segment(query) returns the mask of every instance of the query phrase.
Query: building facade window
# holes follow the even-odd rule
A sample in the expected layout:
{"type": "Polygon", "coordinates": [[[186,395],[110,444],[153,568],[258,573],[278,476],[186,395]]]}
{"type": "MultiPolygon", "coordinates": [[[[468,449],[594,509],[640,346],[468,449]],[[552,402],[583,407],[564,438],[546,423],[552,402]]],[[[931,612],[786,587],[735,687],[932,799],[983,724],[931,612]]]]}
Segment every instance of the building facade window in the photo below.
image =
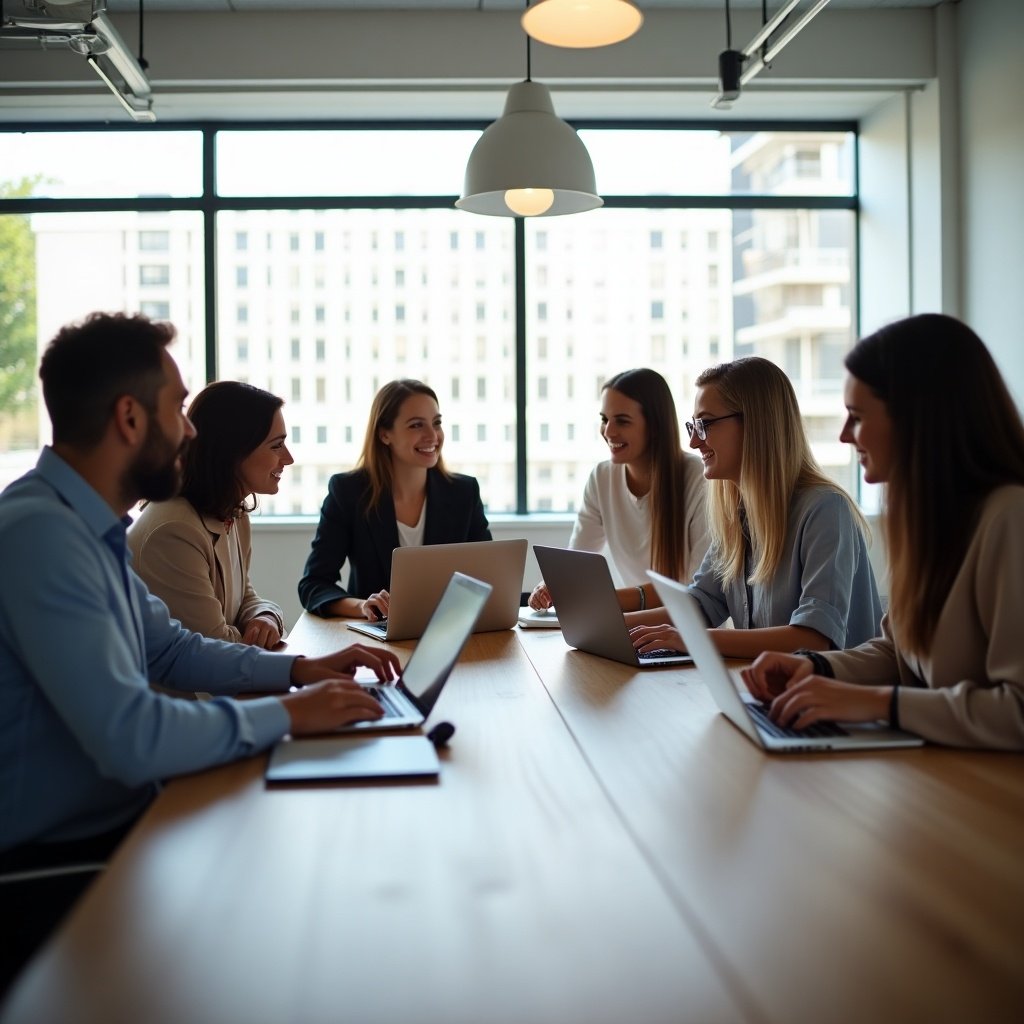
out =
{"type": "MultiPolygon", "coordinates": [[[[193,394],[209,379],[242,377],[288,399],[285,416],[297,445],[304,427],[315,444],[302,456],[310,471],[285,474],[280,493],[260,503],[264,514],[318,511],[323,479],[356,463],[372,395],[383,382],[402,376],[424,379],[437,390],[453,468],[485,480],[488,512],[577,508],[580,482],[606,454],[597,420],[602,382],[629,366],[652,365],[668,378],[682,415],[691,410],[693,379],[707,365],[745,354],[763,355],[788,370],[814,433],[815,453],[835,479],[852,488],[857,480],[845,448],[835,442],[841,423],[842,358],[856,335],[854,131],[850,124],[803,132],[791,125],[746,130],[631,127],[625,122],[578,129],[585,140],[602,139],[601,150],[629,154],[602,209],[581,217],[521,221],[470,217],[450,207],[451,180],[459,180],[478,127],[414,130],[447,169],[432,178],[430,167],[408,175],[408,192],[377,193],[384,169],[369,158],[341,168],[322,157],[347,129],[208,127],[190,133],[213,135],[215,145],[197,147],[196,179],[218,182],[218,190],[202,197],[208,221],[184,191],[134,211],[97,212],[83,195],[79,209],[12,214],[34,238],[39,287],[37,305],[67,323],[92,307],[61,263],[84,259],[76,238],[110,235],[104,293],[179,328],[175,354],[193,394]],[[255,156],[269,147],[295,154],[289,195],[255,156]],[[658,159],[668,137],[688,155],[682,162],[658,159]]],[[[36,415],[20,413],[30,444],[39,442],[36,415]]],[[[41,166],[27,170],[58,180],[62,168],[41,166]]],[[[0,428],[15,422],[15,409],[0,407],[0,428]]]]}

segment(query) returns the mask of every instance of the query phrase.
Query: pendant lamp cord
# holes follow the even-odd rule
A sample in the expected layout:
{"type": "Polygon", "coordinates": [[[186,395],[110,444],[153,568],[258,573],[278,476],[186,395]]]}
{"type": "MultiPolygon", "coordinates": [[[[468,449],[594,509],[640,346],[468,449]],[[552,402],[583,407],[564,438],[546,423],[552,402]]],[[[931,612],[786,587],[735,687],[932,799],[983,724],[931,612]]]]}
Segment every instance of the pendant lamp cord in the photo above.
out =
{"type": "Polygon", "coordinates": [[[725,0],[725,9],[726,31],[726,49],[731,51],[732,47],[731,20],[730,0],[725,0]]]}
{"type": "MultiPolygon", "coordinates": [[[[531,60],[531,38],[528,33],[524,33],[526,36],[526,67],[527,71],[526,76],[526,81],[532,81],[531,60]]],[[[528,11],[530,4],[530,0],[526,0],[526,8],[528,11]]]]}

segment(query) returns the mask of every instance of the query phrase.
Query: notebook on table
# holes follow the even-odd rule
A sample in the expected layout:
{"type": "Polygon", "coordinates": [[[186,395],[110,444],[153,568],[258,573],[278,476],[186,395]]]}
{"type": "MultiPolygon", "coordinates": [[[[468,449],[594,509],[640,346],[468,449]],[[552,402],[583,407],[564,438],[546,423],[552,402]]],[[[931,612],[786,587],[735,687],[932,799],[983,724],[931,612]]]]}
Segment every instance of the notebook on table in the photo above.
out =
{"type": "Polygon", "coordinates": [[[385,710],[381,719],[354,723],[336,730],[341,733],[411,728],[421,725],[430,714],[447,680],[491,593],[491,585],[460,573],[453,573],[450,578],[399,678],[393,683],[364,684],[385,710]]]}
{"type": "Polygon", "coordinates": [[[680,583],[653,572],[647,572],[722,714],[754,743],[770,752],[797,752],[837,751],[922,746],[924,741],[915,735],[877,723],[847,723],[821,722],[803,730],[785,729],[770,720],[767,706],[760,703],[737,684],[708,632],[706,620],[696,601],[680,583]]]}
{"type": "Polygon", "coordinates": [[[523,628],[561,628],[556,609],[552,607],[540,610],[523,607],[519,610],[518,625],[523,628]]]}
{"type": "Polygon", "coordinates": [[[455,543],[395,548],[392,555],[389,616],[379,622],[353,621],[348,623],[348,628],[379,640],[392,641],[418,638],[422,635],[431,613],[453,573],[461,573],[490,585],[491,593],[474,628],[475,632],[509,629],[515,626],[519,612],[528,545],[525,539],[455,543]]]}
{"type": "Polygon", "coordinates": [[[692,663],[692,657],[677,651],[665,650],[639,655],[633,646],[606,560],[601,554],[577,550],[539,546],[535,545],[533,550],[554,604],[565,641],[577,649],[626,664],[643,668],[692,663]]]}
{"type": "Polygon", "coordinates": [[[437,777],[441,768],[434,745],[425,736],[364,736],[301,738],[279,742],[273,749],[265,774],[267,782],[294,782],[333,779],[389,779],[437,777]]]}

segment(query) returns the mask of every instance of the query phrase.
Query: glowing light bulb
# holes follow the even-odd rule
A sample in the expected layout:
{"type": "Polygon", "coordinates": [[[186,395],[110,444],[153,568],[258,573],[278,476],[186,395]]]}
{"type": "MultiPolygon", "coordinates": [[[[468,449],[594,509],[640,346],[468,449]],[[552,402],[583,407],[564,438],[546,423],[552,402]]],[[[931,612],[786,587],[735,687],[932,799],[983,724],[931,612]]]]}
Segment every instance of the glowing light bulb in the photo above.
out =
{"type": "Polygon", "coordinates": [[[504,194],[505,203],[513,213],[523,216],[538,216],[550,209],[554,202],[554,194],[553,190],[545,188],[508,189],[504,194]]]}

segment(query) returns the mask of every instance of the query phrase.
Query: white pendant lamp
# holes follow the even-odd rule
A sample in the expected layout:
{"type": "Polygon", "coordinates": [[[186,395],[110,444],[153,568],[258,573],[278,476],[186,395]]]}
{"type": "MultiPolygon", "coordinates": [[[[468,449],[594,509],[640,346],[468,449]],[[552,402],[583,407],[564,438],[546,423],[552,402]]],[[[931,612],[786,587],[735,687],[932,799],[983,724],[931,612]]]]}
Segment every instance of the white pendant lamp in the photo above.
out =
{"type": "Polygon", "coordinates": [[[521,20],[524,30],[533,38],[548,45],[572,48],[591,48],[614,44],[631,37],[642,25],[643,15],[635,5],[627,0],[542,0],[525,12],[521,20]]]}
{"type": "Polygon", "coordinates": [[[466,169],[463,195],[455,204],[459,209],[491,216],[553,216],[583,212],[604,205],[597,193],[593,165],[588,152],[574,129],[556,116],[548,88],[529,79],[511,86],[502,116],[485,130],[471,152],[466,169]]]}

